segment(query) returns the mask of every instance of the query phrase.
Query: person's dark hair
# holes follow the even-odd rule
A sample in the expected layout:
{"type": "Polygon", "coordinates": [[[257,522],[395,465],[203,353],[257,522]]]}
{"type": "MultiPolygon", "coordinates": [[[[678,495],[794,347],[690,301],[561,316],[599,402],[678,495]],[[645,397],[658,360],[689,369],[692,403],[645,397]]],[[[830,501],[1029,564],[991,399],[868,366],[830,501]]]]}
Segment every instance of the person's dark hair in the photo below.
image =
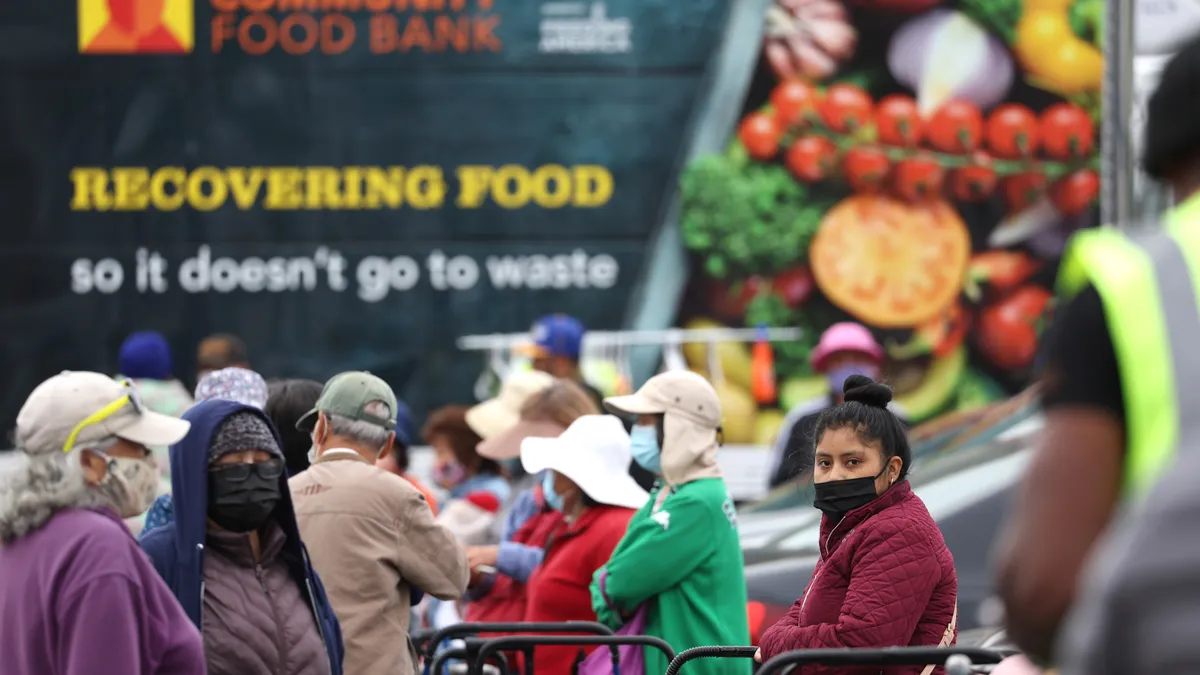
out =
{"type": "Polygon", "coordinates": [[[823,411],[818,418],[815,429],[811,454],[815,453],[816,445],[826,431],[851,428],[865,443],[879,443],[885,464],[891,457],[900,457],[903,463],[897,480],[902,480],[907,476],[912,459],[911,452],[904,425],[887,407],[893,396],[892,388],[862,375],[855,374],[848,377],[843,384],[844,402],[823,411]]]}
{"type": "Polygon", "coordinates": [[[590,497],[590,496],[580,488],[581,502],[585,508],[593,508],[601,505],[601,503],[590,497]]]}
{"type": "Polygon", "coordinates": [[[263,409],[280,434],[288,475],[295,475],[309,468],[308,453],[312,445],[310,434],[295,429],[296,422],[313,408],[323,389],[323,385],[317,381],[302,379],[272,381],[268,388],[268,399],[263,409]]]}
{"type": "Polygon", "coordinates": [[[1144,130],[1143,167],[1148,175],[1162,181],[1167,175],[1200,158],[1200,129],[1187,111],[1191,109],[1196,87],[1200,80],[1200,36],[1189,42],[1173,56],[1163,69],[1157,88],[1148,100],[1144,130]]]}
{"type": "Polygon", "coordinates": [[[202,340],[197,349],[197,363],[198,369],[217,370],[234,366],[245,366],[249,364],[247,347],[243,341],[235,335],[227,333],[218,333],[209,336],[202,340]]]}
{"type": "Polygon", "coordinates": [[[452,406],[438,408],[429,417],[421,432],[422,436],[427,443],[432,444],[434,437],[439,435],[445,438],[457,460],[468,471],[477,474],[501,474],[500,466],[496,461],[480,456],[475,448],[482,441],[481,437],[472,430],[466,421],[467,406],[452,406]]]}

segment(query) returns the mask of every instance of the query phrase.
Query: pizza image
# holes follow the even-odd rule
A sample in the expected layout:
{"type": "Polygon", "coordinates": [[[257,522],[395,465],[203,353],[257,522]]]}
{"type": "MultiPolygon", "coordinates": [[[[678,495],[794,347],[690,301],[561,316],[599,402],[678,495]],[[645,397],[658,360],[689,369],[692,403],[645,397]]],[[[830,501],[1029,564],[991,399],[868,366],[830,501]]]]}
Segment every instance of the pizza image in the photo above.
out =
{"type": "Polygon", "coordinates": [[[952,206],[941,200],[908,202],[882,195],[861,194],[845,198],[826,213],[812,241],[809,253],[812,272],[818,285],[831,302],[867,324],[881,328],[907,328],[935,317],[956,299],[962,288],[971,248],[967,226],[952,206]]]}

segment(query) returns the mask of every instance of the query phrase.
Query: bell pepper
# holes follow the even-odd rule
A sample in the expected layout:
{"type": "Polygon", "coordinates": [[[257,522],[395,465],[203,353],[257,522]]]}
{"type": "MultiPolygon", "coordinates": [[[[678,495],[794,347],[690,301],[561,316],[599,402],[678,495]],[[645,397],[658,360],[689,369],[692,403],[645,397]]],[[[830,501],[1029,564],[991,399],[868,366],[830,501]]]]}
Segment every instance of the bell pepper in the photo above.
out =
{"type": "Polygon", "coordinates": [[[959,347],[963,342],[967,331],[968,317],[961,304],[955,303],[946,311],[915,327],[912,337],[905,344],[898,344],[891,340],[887,345],[886,350],[891,359],[902,360],[924,355],[931,355],[938,358],[946,356],[959,347]]]}
{"type": "Polygon", "coordinates": [[[1040,263],[1021,251],[991,250],[974,255],[968,265],[964,292],[971,301],[978,302],[982,296],[981,284],[986,284],[994,290],[1003,292],[1014,288],[1028,280],[1040,267],[1040,263]]]}
{"type": "Polygon", "coordinates": [[[1101,88],[1103,75],[1103,59],[1101,51],[1094,45],[1077,36],[1071,26],[1068,13],[1074,0],[1026,0],[1015,30],[1013,49],[1031,84],[1063,96],[1071,96],[1101,88]]]}

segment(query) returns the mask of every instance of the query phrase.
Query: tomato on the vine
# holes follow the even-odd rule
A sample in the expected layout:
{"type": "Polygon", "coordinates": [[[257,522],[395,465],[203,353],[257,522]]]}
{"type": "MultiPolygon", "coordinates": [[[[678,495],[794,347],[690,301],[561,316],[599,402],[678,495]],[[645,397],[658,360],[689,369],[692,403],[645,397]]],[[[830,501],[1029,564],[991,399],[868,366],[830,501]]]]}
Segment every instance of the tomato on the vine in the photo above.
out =
{"type": "Polygon", "coordinates": [[[944,172],[941,166],[931,157],[919,155],[912,158],[903,160],[897,164],[893,172],[893,188],[900,196],[912,200],[920,200],[936,196],[940,191],[944,177],[944,172]]]}
{"type": "Polygon", "coordinates": [[[935,149],[950,153],[965,153],[974,151],[979,147],[983,132],[983,117],[978,107],[969,101],[958,99],[952,99],[937,109],[929,119],[928,128],[928,141],[935,149]]]}
{"type": "Polygon", "coordinates": [[[993,194],[998,182],[997,174],[989,164],[982,161],[955,169],[951,175],[951,189],[956,199],[967,202],[975,202],[984,200],[993,194]]]}
{"type": "Polygon", "coordinates": [[[1038,118],[1028,107],[1018,104],[1004,104],[993,110],[987,119],[985,132],[987,143],[992,153],[999,157],[1011,159],[1016,159],[1032,157],[1037,151],[1040,142],[1038,118]]]}
{"type": "Polygon", "coordinates": [[[1051,293],[1038,286],[1028,285],[1018,289],[994,305],[986,308],[981,312],[976,335],[976,342],[980,350],[989,361],[1000,368],[1008,370],[1020,369],[1031,365],[1037,353],[1039,325],[1052,299],[1051,293]]]}
{"type": "Polygon", "coordinates": [[[1079,214],[1087,210],[1097,198],[1100,190],[1100,183],[1099,178],[1095,172],[1089,169],[1084,169],[1072,173],[1058,180],[1051,186],[1050,195],[1055,206],[1062,214],[1070,216],[1079,214]]]}
{"type": "Polygon", "coordinates": [[[752,158],[762,161],[772,159],[778,152],[782,132],[776,121],[771,115],[760,112],[748,114],[741,123],[738,131],[739,139],[752,158]]]}
{"type": "Polygon", "coordinates": [[[779,124],[785,128],[802,122],[806,117],[814,112],[818,96],[816,89],[811,85],[801,80],[791,79],[779,83],[771,92],[769,100],[779,124]]]}
{"type": "Polygon", "coordinates": [[[813,294],[815,282],[812,274],[808,268],[803,266],[795,266],[786,269],[774,276],[771,282],[771,289],[782,298],[787,306],[794,308],[801,306],[813,294]]]}
{"type": "Polygon", "coordinates": [[[1095,139],[1095,126],[1089,114],[1078,106],[1064,103],[1059,103],[1051,106],[1042,112],[1040,120],[1040,133],[1044,149],[1049,156],[1059,159],[1077,158],[1088,156],[1092,151],[1095,139]]]}
{"type": "Polygon", "coordinates": [[[915,147],[920,144],[923,132],[923,123],[915,100],[907,95],[894,94],[885,97],[877,104],[875,115],[875,122],[879,141],[887,145],[899,147],[915,147]]]}
{"type": "Polygon", "coordinates": [[[836,146],[828,139],[822,136],[810,135],[801,137],[795,140],[786,153],[785,162],[789,169],[798,179],[809,182],[820,181],[827,177],[834,166],[837,152],[836,146]]]}
{"type": "Polygon", "coordinates": [[[862,192],[870,192],[878,190],[883,184],[887,176],[890,166],[890,162],[885,152],[879,148],[867,146],[860,146],[850,150],[843,156],[842,167],[846,180],[855,191],[862,192]]]}
{"type": "Polygon", "coordinates": [[[1019,211],[1024,209],[1040,198],[1046,192],[1047,180],[1044,175],[1036,171],[1028,171],[1003,178],[1003,192],[1006,204],[1011,211],[1019,211]]]}
{"type": "Polygon", "coordinates": [[[818,111],[824,123],[832,130],[839,133],[848,133],[858,130],[870,121],[873,106],[871,98],[862,88],[852,84],[840,83],[829,87],[818,104],[818,111]]]}

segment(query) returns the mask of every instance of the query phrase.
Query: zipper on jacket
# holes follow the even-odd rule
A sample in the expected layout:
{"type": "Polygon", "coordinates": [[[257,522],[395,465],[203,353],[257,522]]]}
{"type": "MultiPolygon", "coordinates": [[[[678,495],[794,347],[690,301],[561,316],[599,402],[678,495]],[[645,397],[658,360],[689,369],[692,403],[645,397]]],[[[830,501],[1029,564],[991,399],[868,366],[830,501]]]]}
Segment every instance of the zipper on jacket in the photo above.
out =
{"type": "Polygon", "coordinates": [[[302,547],[301,551],[304,565],[305,577],[305,584],[316,625],[318,629],[318,633],[325,648],[326,659],[329,665],[329,672],[333,675],[335,671],[332,666],[332,658],[330,655],[328,642],[324,632],[322,619],[318,609],[313,585],[311,581],[312,567],[306,550],[302,547]]]}
{"type": "Polygon", "coordinates": [[[844,516],[834,526],[831,530],[825,541],[822,553],[822,558],[819,565],[814,570],[813,575],[801,601],[801,615],[806,607],[807,599],[813,586],[814,587],[819,576],[824,567],[829,555],[828,551],[828,547],[833,535],[844,520],[844,516]]]}
{"type": "Polygon", "coordinates": [[[276,671],[277,675],[282,675],[286,664],[286,654],[285,633],[283,625],[284,617],[279,614],[276,606],[264,577],[262,565],[256,562],[255,569],[255,575],[267,599],[269,605],[271,609],[270,613],[276,624],[277,644],[279,651],[277,669],[276,671]]]}
{"type": "Polygon", "coordinates": [[[201,605],[199,609],[198,626],[199,630],[203,635],[203,605],[206,589],[206,582],[203,575],[203,563],[204,547],[203,543],[197,544],[198,558],[198,571],[200,579],[200,601],[201,605]]]}

